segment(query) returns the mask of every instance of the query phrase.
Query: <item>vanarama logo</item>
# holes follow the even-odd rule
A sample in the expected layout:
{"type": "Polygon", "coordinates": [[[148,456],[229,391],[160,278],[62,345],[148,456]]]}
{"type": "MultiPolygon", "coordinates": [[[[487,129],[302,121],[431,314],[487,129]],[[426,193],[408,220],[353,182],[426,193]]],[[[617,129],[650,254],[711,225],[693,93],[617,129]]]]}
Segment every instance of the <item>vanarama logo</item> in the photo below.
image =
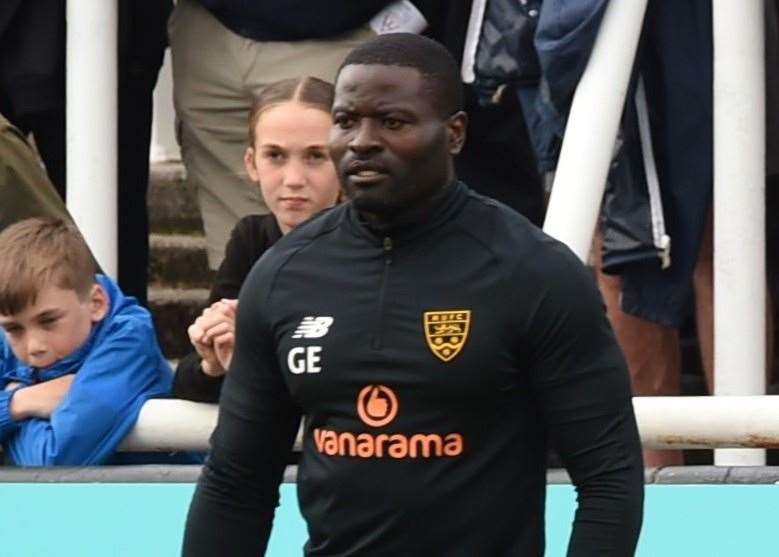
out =
{"type": "Polygon", "coordinates": [[[368,425],[374,427],[381,427],[390,423],[397,416],[398,406],[397,398],[392,390],[382,385],[369,385],[362,389],[358,395],[357,404],[357,412],[360,418],[368,425]]]}
{"type": "MultiPolygon", "coordinates": [[[[331,456],[346,456],[362,458],[383,458],[388,457],[397,459],[412,458],[459,457],[463,451],[463,436],[457,432],[443,435],[435,433],[364,433],[341,432],[325,429],[315,428],[313,433],[316,449],[321,453],[331,456]]],[[[382,427],[391,423],[397,415],[399,410],[398,398],[392,389],[383,385],[368,385],[359,392],[356,405],[357,413],[361,420],[370,427],[382,427]]]]}

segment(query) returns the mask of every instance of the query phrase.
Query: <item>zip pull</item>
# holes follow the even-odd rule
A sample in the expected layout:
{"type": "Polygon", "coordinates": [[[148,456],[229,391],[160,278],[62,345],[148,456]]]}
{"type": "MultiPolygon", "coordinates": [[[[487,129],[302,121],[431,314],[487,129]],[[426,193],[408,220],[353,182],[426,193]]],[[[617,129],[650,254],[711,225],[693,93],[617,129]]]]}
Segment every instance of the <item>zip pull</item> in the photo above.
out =
{"type": "Polygon", "coordinates": [[[389,236],[383,238],[383,248],[385,259],[386,264],[390,264],[392,261],[392,253],[393,245],[392,240],[389,236]]]}

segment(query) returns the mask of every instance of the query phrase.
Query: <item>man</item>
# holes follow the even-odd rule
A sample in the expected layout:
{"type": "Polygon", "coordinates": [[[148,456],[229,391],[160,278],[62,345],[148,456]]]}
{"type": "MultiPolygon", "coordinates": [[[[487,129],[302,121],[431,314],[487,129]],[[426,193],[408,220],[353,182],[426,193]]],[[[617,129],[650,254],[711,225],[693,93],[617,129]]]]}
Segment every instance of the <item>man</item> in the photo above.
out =
{"type": "Polygon", "coordinates": [[[252,270],[240,295],[235,354],[221,395],[219,423],[212,438],[212,450],[191,506],[184,543],[184,555],[258,555],[267,543],[280,480],[301,414],[306,416],[303,453],[298,476],[299,500],[309,531],[306,555],[410,556],[543,555],[544,547],[545,454],[548,439],[555,443],[579,492],[579,503],[568,555],[632,556],[642,520],[643,468],[627,373],[590,274],[572,253],[503,205],[472,193],[454,177],[452,158],[464,145],[466,123],[456,65],[442,46],[426,38],[399,34],[382,36],[352,51],[337,77],[330,150],[350,201],[305,223],[280,240],[252,270]]]}

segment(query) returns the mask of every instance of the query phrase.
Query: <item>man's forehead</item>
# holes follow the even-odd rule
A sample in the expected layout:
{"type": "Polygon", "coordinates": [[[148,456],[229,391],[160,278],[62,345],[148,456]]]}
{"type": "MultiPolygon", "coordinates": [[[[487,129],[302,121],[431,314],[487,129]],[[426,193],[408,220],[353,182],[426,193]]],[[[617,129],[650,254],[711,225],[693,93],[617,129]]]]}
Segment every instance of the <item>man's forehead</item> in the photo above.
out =
{"type": "Polygon", "coordinates": [[[422,76],[418,69],[406,66],[377,64],[351,64],[342,68],[339,73],[335,84],[336,94],[353,92],[363,89],[418,91],[422,80],[422,76]]]}
{"type": "Polygon", "coordinates": [[[431,97],[424,89],[424,81],[422,75],[417,69],[403,66],[371,64],[372,65],[352,65],[344,67],[337,79],[333,110],[345,109],[354,110],[393,110],[397,109],[418,112],[436,111],[431,97]]]}

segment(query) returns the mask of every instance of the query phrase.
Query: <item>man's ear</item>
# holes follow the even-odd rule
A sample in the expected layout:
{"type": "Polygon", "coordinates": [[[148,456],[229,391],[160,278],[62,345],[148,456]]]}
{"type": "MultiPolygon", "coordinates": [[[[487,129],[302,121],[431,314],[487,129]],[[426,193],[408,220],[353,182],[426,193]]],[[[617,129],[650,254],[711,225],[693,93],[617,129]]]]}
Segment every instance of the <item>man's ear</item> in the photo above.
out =
{"type": "Polygon", "coordinates": [[[109,301],[108,296],[104,289],[98,284],[94,284],[91,288],[88,300],[90,315],[92,322],[97,322],[102,320],[107,315],[109,308],[109,301]]]}
{"type": "Polygon", "coordinates": [[[259,182],[259,178],[255,164],[255,152],[254,148],[250,146],[246,150],[244,156],[244,162],[246,170],[250,178],[254,182],[259,182]]]}
{"type": "Polygon", "coordinates": [[[454,155],[459,154],[462,149],[465,142],[468,118],[466,113],[463,111],[458,111],[449,117],[446,122],[447,130],[449,154],[454,155]]]}

